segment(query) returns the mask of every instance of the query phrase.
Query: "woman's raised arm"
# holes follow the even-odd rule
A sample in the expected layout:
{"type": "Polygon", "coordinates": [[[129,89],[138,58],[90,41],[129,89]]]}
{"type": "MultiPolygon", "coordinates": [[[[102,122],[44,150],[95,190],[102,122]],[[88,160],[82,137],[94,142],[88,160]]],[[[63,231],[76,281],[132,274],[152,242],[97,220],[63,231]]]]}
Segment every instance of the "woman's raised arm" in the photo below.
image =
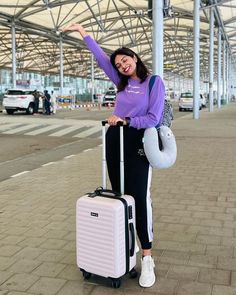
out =
{"type": "Polygon", "coordinates": [[[119,78],[118,73],[111,64],[110,59],[100,46],[97,43],[86,31],[83,26],[77,23],[69,25],[62,30],[64,32],[79,32],[87,46],[90,51],[92,52],[96,59],[99,65],[104,71],[110,80],[116,85],[118,85],[120,79],[119,78]]]}

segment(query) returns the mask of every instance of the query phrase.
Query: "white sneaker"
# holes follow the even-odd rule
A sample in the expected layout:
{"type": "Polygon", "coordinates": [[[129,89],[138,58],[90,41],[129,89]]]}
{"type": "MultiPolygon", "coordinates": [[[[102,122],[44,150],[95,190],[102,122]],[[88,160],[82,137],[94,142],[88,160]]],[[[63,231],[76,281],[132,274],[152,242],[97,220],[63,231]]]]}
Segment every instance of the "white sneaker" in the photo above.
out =
{"type": "Polygon", "coordinates": [[[152,257],[150,256],[144,256],[141,260],[141,274],[139,279],[139,283],[141,287],[150,287],[154,285],[155,281],[155,276],[154,269],[155,265],[152,257]]]}

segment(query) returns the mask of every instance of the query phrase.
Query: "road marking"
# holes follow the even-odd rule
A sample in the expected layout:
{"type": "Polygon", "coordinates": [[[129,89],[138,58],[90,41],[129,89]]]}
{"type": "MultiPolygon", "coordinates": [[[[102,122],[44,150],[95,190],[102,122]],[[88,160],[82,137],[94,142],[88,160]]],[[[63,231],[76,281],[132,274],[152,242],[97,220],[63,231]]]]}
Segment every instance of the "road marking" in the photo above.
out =
{"type": "MultiPolygon", "coordinates": [[[[94,124],[90,121],[83,121],[78,124],[74,125],[67,125],[59,124],[49,125],[44,123],[40,124],[36,123],[29,124],[23,123],[17,123],[3,124],[0,128],[0,132],[4,134],[13,134],[22,133],[22,135],[33,136],[40,135],[38,134],[48,133],[47,136],[56,137],[61,137],[71,133],[70,137],[81,138],[85,138],[97,133],[101,131],[100,125],[96,121],[94,124]],[[34,129],[31,132],[30,129],[34,129]]],[[[100,138],[102,136],[96,136],[100,138]]]]}
{"type": "Polygon", "coordinates": [[[17,177],[19,176],[27,173],[31,171],[24,171],[22,172],[21,172],[17,174],[11,176],[12,178],[17,177]]]}
{"type": "Polygon", "coordinates": [[[47,166],[54,164],[56,163],[54,162],[49,162],[45,164],[40,165],[44,167],[47,166]]]}
{"type": "Polygon", "coordinates": [[[57,128],[63,126],[61,125],[48,125],[50,126],[43,127],[34,131],[23,134],[26,135],[36,135],[41,134],[45,132],[45,133],[49,131],[57,128]]]}
{"type": "Polygon", "coordinates": [[[73,136],[74,137],[84,138],[96,133],[100,131],[101,131],[101,127],[99,126],[93,126],[95,127],[89,126],[85,126],[88,127],[92,127],[87,130],[81,132],[73,136]]]}
{"type": "Polygon", "coordinates": [[[23,126],[16,128],[3,132],[3,134],[14,134],[30,129],[34,128],[38,126],[37,124],[28,124],[30,125],[23,126]]]}
{"type": "Polygon", "coordinates": [[[49,135],[50,136],[54,136],[59,137],[65,135],[74,131],[81,128],[81,126],[72,126],[65,128],[49,135]]]}
{"type": "Polygon", "coordinates": [[[0,127],[0,131],[3,131],[11,129],[16,126],[23,125],[20,123],[10,123],[12,124],[1,125],[0,127]]]}
{"type": "Polygon", "coordinates": [[[72,155],[65,156],[64,159],[68,159],[73,157],[76,156],[72,154],[72,155]]]}
{"type": "Polygon", "coordinates": [[[83,152],[87,152],[93,150],[92,148],[88,148],[90,149],[83,150],[83,152]]]}

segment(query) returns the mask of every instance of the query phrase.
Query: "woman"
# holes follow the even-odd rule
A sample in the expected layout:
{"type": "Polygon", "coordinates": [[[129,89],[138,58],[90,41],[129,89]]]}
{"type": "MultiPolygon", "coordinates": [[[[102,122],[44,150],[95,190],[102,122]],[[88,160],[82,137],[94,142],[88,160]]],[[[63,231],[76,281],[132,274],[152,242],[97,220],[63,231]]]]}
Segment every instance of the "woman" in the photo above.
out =
{"type": "Polygon", "coordinates": [[[150,187],[152,170],[144,153],[142,140],[145,128],[153,127],[161,122],[164,103],[164,84],[158,75],[156,79],[150,94],[148,85],[150,77],[148,70],[136,53],[127,48],[119,48],[111,55],[110,59],[95,41],[91,38],[80,24],[71,24],[62,31],[78,31],[89,49],[95,56],[99,65],[118,89],[115,108],[112,115],[108,119],[108,124],[114,127],[109,127],[106,135],[107,151],[107,163],[109,176],[113,190],[120,191],[120,181],[119,150],[119,127],[115,125],[121,120],[125,126],[124,129],[124,152],[125,174],[125,193],[133,196],[135,200],[136,210],[136,228],[142,249],[141,272],[139,283],[142,287],[151,287],[155,282],[154,263],[151,252],[153,236],[152,219],[152,210],[150,194],[150,187]]]}

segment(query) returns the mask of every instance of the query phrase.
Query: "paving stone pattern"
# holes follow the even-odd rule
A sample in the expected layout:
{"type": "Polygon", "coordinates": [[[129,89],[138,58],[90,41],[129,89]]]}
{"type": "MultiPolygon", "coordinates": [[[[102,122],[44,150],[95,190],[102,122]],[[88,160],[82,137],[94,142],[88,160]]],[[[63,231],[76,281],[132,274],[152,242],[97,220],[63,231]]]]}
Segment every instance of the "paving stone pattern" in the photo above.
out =
{"type": "MultiPolygon", "coordinates": [[[[50,166],[41,167],[29,173],[0,183],[0,295],[30,295],[34,294],[57,295],[77,295],[136,294],[176,295],[236,295],[236,183],[235,179],[236,171],[235,153],[236,149],[236,104],[231,104],[211,113],[206,110],[200,112],[200,120],[192,120],[192,113],[174,121],[173,128],[178,143],[178,158],[176,164],[170,169],[153,171],[152,190],[154,217],[154,232],[155,236],[153,250],[156,266],[157,282],[152,288],[146,289],[139,287],[137,279],[123,278],[121,289],[112,289],[108,281],[98,277],[94,277],[85,282],[76,266],[75,243],[75,204],[78,197],[101,185],[101,147],[79,154],[74,157],[61,160],[50,166]]],[[[140,270],[140,252],[138,258],[137,270],[140,270]]]]}

